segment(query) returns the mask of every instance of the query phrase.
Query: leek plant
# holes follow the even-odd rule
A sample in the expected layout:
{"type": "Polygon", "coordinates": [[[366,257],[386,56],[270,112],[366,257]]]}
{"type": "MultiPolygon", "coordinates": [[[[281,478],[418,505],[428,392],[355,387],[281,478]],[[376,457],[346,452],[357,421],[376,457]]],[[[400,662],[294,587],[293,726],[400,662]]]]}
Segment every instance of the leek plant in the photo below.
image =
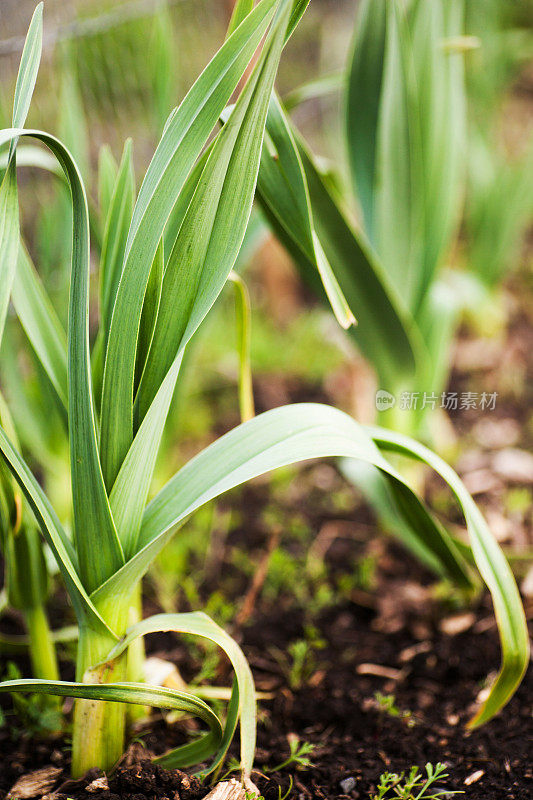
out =
{"type": "MultiPolygon", "coordinates": [[[[352,51],[340,83],[344,97],[346,145],[350,191],[342,191],[343,182],[326,173],[276,98],[271,105],[267,126],[271,154],[264,153],[258,184],[259,199],[275,234],[291,253],[305,281],[326,299],[316,271],[316,252],[328,262],[341,292],[360,323],[349,332],[376,372],[379,392],[375,395],[380,421],[397,431],[422,436],[444,449],[448,444],[437,414],[446,404],[444,393],[448,378],[452,338],[462,311],[474,305],[487,309],[487,291],[479,282],[456,270],[442,269],[455,241],[462,215],[467,166],[465,157],[468,143],[464,65],[465,52],[478,46],[477,38],[464,35],[464,0],[361,0],[352,51]],[[356,205],[361,225],[353,223],[356,205]]],[[[466,214],[467,232],[476,241],[468,246],[466,255],[489,286],[515,243],[531,204],[529,178],[531,157],[529,153],[513,173],[508,171],[504,181],[494,178],[493,189],[481,188],[466,214]],[[507,205],[506,214],[497,213],[502,201],[507,205]]],[[[345,475],[359,485],[372,504],[385,528],[409,542],[410,532],[402,525],[392,497],[377,472],[352,463],[344,466],[345,475]]],[[[292,94],[292,99],[319,95],[340,85],[336,76],[292,94]]],[[[472,160],[471,170],[489,177],[492,166],[472,160]]],[[[423,483],[419,468],[410,472],[418,487],[423,483]]]]}
{"type": "MultiPolygon", "coordinates": [[[[472,725],[485,723],[510,699],[528,663],[528,640],[523,610],[512,572],[480,513],[455,473],[435,455],[409,438],[378,428],[365,428],[338,410],[313,403],[282,407],[250,419],[210,445],[177,472],[149,502],[148,497],[161,439],[186,348],[228,280],[247,229],[259,171],[279,162],[273,157],[286,140],[296,204],[288,210],[301,228],[302,245],[324,284],[341,322],[351,323],[350,311],[335,280],[315,226],[301,162],[272,93],[276,71],[283,47],[307,6],[306,0],[262,0],[256,5],[240,1],[227,39],[168,120],[135,200],[131,174],[131,147],[127,144],[117,173],[105,155],[100,184],[106,219],[100,267],[100,327],[92,354],[89,339],[90,237],[86,193],[78,166],[68,149],[52,134],[24,127],[38,70],[42,31],[42,3],[37,6],[23,52],[15,92],[12,128],[0,131],[0,146],[7,146],[7,166],[0,188],[0,310],[3,323],[10,296],[27,337],[67,416],[73,513],[71,537],[5,426],[0,427],[0,454],[57,562],[79,625],[75,682],[38,678],[3,681],[0,691],[74,697],[72,771],[76,777],[92,767],[110,768],[122,754],[125,740],[125,704],[176,709],[198,717],[207,730],[201,736],[159,758],[164,766],[188,766],[210,760],[202,775],[219,768],[240,720],[242,772],[246,778],[252,767],[255,742],[255,695],[250,669],[237,643],[203,613],[163,613],[131,624],[131,609],[138,605],[138,585],[155,557],[191,514],[218,495],[262,473],[302,460],[321,457],[351,458],[378,468],[412,530],[413,545],[441,572],[466,588],[480,581],[475,566],[492,593],[502,644],[502,667],[472,725]],[[19,143],[29,137],[46,146],[63,171],[71,192],[72,236],[68,329],[65,335],[20,240],[17,174],[19,143]],[[198,635],[219,644],[232,662],[235,678],[224,725],[208,704],[193,694],[133,681],[130,657],[142,637],[161,630],[198,635]],[[395,451],[429,464],[447,481],[464,513],[472,547],[470,562],[383,454],[395,451]],[[226,108],[258,48],[258,57],[233,106],[226,108]],[[270,103],[270,116],[280,127],[263,137],[270,103]],[[220,117],[225,125],[211,136],[220,117]]],[[[18,569],[27,569],[27,555],[8,552],[18,569]]]]}
{"type": "MultiPolygon", "coordinates": [[[[421,409],[423,392],[439,397],[447,379],[447,356],[462,295],[440,268],[450,248],[460,215],[463,189],[466,114],[463,51],[473,43],[463,35],[463,0],[408,0],[362,0],[359,10],[352,52],[340,84],[344,93],[346,143],[352,192],[339,193],[339,183],[330,179],[278,104],[267,129],[277,141],[280,161],[290,135],[295,141],[305,175],[318,239],[344,294],[360,323],[352,332],[354,340],[377,373],[380,388],[396,399],[383,413],[383,421],[404,432],[422,432],[430,405],[421,409]],[[419,392],[418,408],[399,410],[401,391],[419,392]],[[353,223],[354,196],[357,201],[362,228],[353,223]]],[[[275,232],[293,256],[305,280],[321,293],[307,248],[302,247],[299,227],[285,209],[290,190],[280,163],[277,173],[271,165],[272,179],[259,184],[261,200],[275,232]]],[[[324,91],[323,83],[311,87],[311,93],[324,91]]],[[[325,87],[328,92],[338,81],[329,81],[325,87]]]]}

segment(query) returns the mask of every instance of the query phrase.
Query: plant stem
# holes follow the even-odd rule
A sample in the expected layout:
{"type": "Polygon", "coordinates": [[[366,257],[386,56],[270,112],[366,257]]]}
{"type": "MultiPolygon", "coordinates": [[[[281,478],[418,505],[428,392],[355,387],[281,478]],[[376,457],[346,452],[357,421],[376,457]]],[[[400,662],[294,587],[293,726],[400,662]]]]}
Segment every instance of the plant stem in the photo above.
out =
{"type": "MultiPolygon", "coordinates": [[[[73,731],[72,762],[72,774],[74,778],[81,776],[91,768],[98,767],[104,770],[110,769],[123,754],[125,740],[126,704],[89,700],[77,700],[75,704],[73,731]]],[[[108,662],[94,670],[95,665],[103,662],[116,642],[115,638],[110,634],[97,632],[87,627],[80,627],[76,680],[87,683],[108,683],[127,680],[127,659],[126,654],[113,662],[108,662]]],[[[112,613],[113,619],[108,619],[106,615],[102,614],[112,629],[121,637],[128,626],[129,596],[125,604],[122,598],[118,600],[112,613]]]]}
{"type": "Polygon", "coordinates": [[[25,621],[29,636],[29,649],[34,677],[54,681],[59,679],[59,673],[56,652],[44,607],[39,605],[24,610],[25,621]]]}
{"type": "MultiPolygon", "coordinates": [[[[133,682],[144,682],[144,670],[145,652],[144,639],[140,637],[129,646],[127,653],[127,680],[133,682]]],[[[140,581],[134,591],[129,611],[129,623],[131,626],[142,619],[142,586],[140,581]]],[[[147,716],[148,710],[146,707],[135,705],[129,705],[127,709],[127,719],[129,724],[133,724],[134,722],[147,716]]]]}

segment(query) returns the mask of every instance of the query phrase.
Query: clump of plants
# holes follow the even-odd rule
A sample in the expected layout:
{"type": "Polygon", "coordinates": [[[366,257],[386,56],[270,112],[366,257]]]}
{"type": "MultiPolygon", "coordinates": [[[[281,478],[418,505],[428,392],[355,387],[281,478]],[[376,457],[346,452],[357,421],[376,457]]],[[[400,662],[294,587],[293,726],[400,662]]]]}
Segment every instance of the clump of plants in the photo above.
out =
{"type": "MultiPolygon", "coordinates": [[[[344,137],[340,143],[347,157],[348,169],[343,171],[343,158],[324,164],[305,141],[280,101],[270,112],[267,128],[277,153],[277,161],[260,172],[258,197],[274,232],[293,257],[304,280],[322,298],[326,297],[315,272],[312,244],[302,236],[303,218],[292,199],[298,190],[291,176],[292,140],[302,165],[318,249],[328,262],[342,292],[360,324],[349,333],[376,373],[380,419],[387,427],[439,441],[438,415],[453,408],[444,394],[449,376],[449,356],[454,334],[463,311],[476,299],[479,308],[484,291],[472,276],[473,269],[484,284],[496,283],[494,274],[515,250],[521,223],[530,214],[531,156],[526,154],[512,176],[508,167],[502,180],[492,179],[489,147],[483,155],[467,124],[472,86],[465,81],[465,70],[477,56],[490,61],[490,41],[465,34],[465,15],[477,10],[463,0],[364,0],[358,5],[351,51],[342,73],[325,77],[287,95],[287,107],[334,92],[341,93],[344,137]],[[457,257],[459,226],[465,216],[470,239],[465,255],[457,257]],[[465,199],[467,170],[481,174],[482,186],[465,199]]],[[[490,28],[490,15],[483,11],[483,23],[490,28]]]]}
{"type": "Polygon", "coordinates": [[[509,566],[473,501],[453,471],[427,449],[408,438],[377,428],[365,428],[337,409],[317,404],[288,405],[250,419],[213,443],[184,466],[149,500],[155,465],[186,348],[228,280],[246,232],[260,170],[268,177],[286,143],[302,240],[341,323],[350,324],[351,315],[316,234],[301,161],[272,90],[283,47],[308,4],[299,0],[262,0],[258,4],[238,2],[227,39],[168,120],[137,195],[132,178],[131,145],[127,142],[118,171],[110,169],[104,240],[99,265],[100,292],[99,327],[93,347],[89,338],[90,221],[85,186],[71,152],[54,135],[24,127],[39,67],[42,36],[42,3],[37,7],[29,29],[15,89],[12,128],[0,131],[0,145],[7,149],[6,167],[0,189],[0,331],[4,323],[11,295],[17,292],[16,311],[68,427],[72,520],[62,520],[21,454],[6,411],[0,429],[2,463],[2,540],[13,600],[23,584],[40,609],[41,624],[31,627],[35,677],[5,680],[0,691],[76,697],[72,726],[72,771],[75,777],[96,766],[107,769],[121,756],[126,739],[126,705],[165,707],[198,717],[203,734],[157,759],[164,766],[187,767],[206,762],[202,776],[220,767],[240,721],[242,774],[249,776],[254,758],[256,717],[254,686],[249,666],[235,641],[203,613],[164,613],[140,620],[140,581],[162,548],[196,510],[225,491],[267,471],[306,459],[341,456],[377,467],[413,530],[414,541],[441,572],[461,586],[473,587],[481,576],[492,592],[502,643],[502,668],[473,724],[488,721],[512,696],[528,663],[528,639],[520,598],[509,566]],[[17,158],[29,137],[45,146],[57,162],[69,186],[72,211],[72,248],[67,332],[62,327],[20,239],[17,158]],[[217,644],[230,658],[236,676],[224,720],[196,694],[142,682],[142,638],[159,630],[199,636],[217,644]],[[472,546],[464,555],[383,454],[391,450],[428,463],[447,480],[464,512],[472,546]],[[46,571],[40,534],[53,555],[77,617],[76,681],[60,681],[57,676],[53,638],[44,615],[46,571]],[[258,49],[257,59],[234,104],[228,105],[258,49]],[[278,126],[264,137],[268,113],[278,126]]]}

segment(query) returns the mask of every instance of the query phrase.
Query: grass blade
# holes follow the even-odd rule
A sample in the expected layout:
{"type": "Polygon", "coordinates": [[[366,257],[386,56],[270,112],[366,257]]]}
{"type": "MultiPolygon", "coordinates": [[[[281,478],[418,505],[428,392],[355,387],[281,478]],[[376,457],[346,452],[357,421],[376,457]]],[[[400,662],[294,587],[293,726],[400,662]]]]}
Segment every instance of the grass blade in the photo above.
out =
{"type": "Polygon", "coordinates": [[[286,235],[295,240],[316,268],[331,306],[340,325],[347,330],[354,323],[355,319],[343,294],[316,233],[313,218],[307,183],[297,146],[293,136],[289,122],[278,98],[274,95],[271,100],[267,122],[268,138],[262,154],[258,188],[260,197],[276,227],[284,230],[286,235]]]}
{"type": "MultiPolygon", "coordinates": [[[[379,371],[383,386],[397,386],[399,376],[414,375],[418,364],[425,361],[426,353],[414,323],[399,301],[379,261],[372,252],[363,235],[353,227],[342,210],[340,202],[324,179],[307,147],[296,131],[292,128],[307,181],[316,234],[347,303],[360,324],[350,332],[356,343],[379,371]]],[[[305,281],[323,298],[327,299],[315,265],[308,248],[301,248],[300,227],[288,224],[294,215],[288,216],[287,202],[282,190],[274,193],[267,179],[263,182],[264,172],[260,172],[258,185],[261,202],[276,235],[292,255],[305,281]]]]}
{"type": "MultiPolygon", "coordinates": [[[[100,301],[101,327],[104,331],[106,344],[117,290],[120,279],[128,232],[132,214],[135,197],[135,180],[133,171],[132,152],[132,143],[129,138],[125,144],[119,169],[117,173],[109,203],[103,197],[103,204],[108,206],[105,225],[100,262],[100,301]]],[[[103,156],[102,167],[102,181],[107,181],[109,176],[105,174],[111,169],[103,156]]],[[[102,192],[109,191],[102,187],[102,192]]]]}
{"type": "Polygon", "coordinates": [[[238,101],[232,116],[213,146],[181,226],[164,274],[162,288],[157,285],[156,298],[159,308],[148,357],[140,384],[137,417],[143,421],[123,463],[111,494],[112,506],[122,540],[130,553],[136,539],[157,453],[185,346],[222,289],[241,246],[252,205],[267,109],[288,19],[288,2],[286,13],[280,16],[266,41],[263,53],[251,78],[238,101]]]}
{"type": "Polygon", "coordinates": [[[226,35],[227,38],[232,34],[245,18],[252,10],[254,5],[254,0],[236,0],[226,35]]]}
{"type": "Polygon", "coordinates": [[[147,359],[157,320],[161,298],[163,280],[165,268],[164,247],[164,237],[162,237],[157,249],[151,269],[144,300],[139,332],[136,369],[136,388],[137,388],[147,359]]]}
{"type": "Polygon", "coordinates": [[[363,0],[359,9],[355,35],[349,65],[345,112],[349,163],[363,217],[365,230],[371,243],[375,246],[374,205],[375,207],[375,174],[376,166],[379,116],[385,58],[387,0],[363,0]]]}
{"type": "Polygon", "coordinates": [[[0,341],[3,333],[16,268],[19,246],[19,223],[18,196],[16,176],[16,167],[14,161],[11,161],[4,175],[0,188],[0,341]]]}
{"type": "Polygon", "coordinates": [[[232,270],[228,278],[233,284],[235,291],[235,304],[237,324],[237,332],[239,359],[239,403],[241,422],[245,422],[255,416],[252,375],[250,355],[251,337],[251,307],[249,294],[246,284],[240,276],[232,270]]]}
{"type": "MultiPolygon", "coordinates": [[[[19,67],[15,89],[12,122],[12,128],[22,128],[25,124],[36,82],[41,56],[42,48],[43,4],[41,1],[36,7],[27,33],[19,67]]],[[[10,141],[9,156],[10,161],[17,145],[17,138],[10,141]]]]}
{"type": "Polygon", "coordinates": [[[118,165],[115,160],[110,147],[108,145],[104,145],[100,148],[98,160],[98,206],[102,230],[104,229],[108,216],[118,173],[118,165]]]}
{"type": "Polygon", "coordinates": [[[138,535],[160,444],[182,359],[183,352],[176,359],[168,373],[146,415],[122,465],[110,495],[110,501],[118,532],[126,557],[131,556],[136,552],[138,535]]]}
{"type": "Polygon", "coordinates": [[[84,620],[95,629],[109,632],[108,628],[90,600],[78,576],[77,569],[77,558],[74,550],[55,513],[46,496],[22,458],[11,444],[4,430],[0,426],[0,452],[5,462],[24,494],[31,508],[45,538],[53,553],[62,574],[79,621],[84,620]]]}

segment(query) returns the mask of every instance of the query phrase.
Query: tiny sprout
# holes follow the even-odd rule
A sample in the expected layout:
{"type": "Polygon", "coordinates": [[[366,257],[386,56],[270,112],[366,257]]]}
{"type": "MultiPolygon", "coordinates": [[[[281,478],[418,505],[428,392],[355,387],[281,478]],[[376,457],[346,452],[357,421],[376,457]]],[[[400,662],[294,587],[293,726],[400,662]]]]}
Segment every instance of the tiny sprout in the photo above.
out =
{"type": "Polygon", "coordinates": [[[389,716],[389,717],[403,719],[411,728],[415,723],[411,711],[400,709],[396,702],[396,698],[394,694],[384,694],[378,691],[374,692],[374,702],[378,711],[389,716]]]}
{"type": "Polygon", "coordinates": [[[298,736],[290,734],[288,738],[290,750],[290,755],[286,760],[275,766],[270,768],[265,768],[264,771],[272,773],[277,772],[293,764],[301,768],[309,768],[315,766],[308,756],[313,753],[316,746],[308,742],[304,742],[300,743],[298,736]]]}
{"type": "Polygon", "coordinates": [[[435,787],[434,784],[449,777],[446,771],[446,765],[439,762],[434,766],[429,761],[426,765],[426,778],[421,774],[417,766],[412,767],[406,777],[404,772],[399,774],[386,772],[381,775],[379,784],[377,788],[377,793],[371,794],[371,800],[438,800],[438,798],[448,798],[454,795],[465,793],[461,791],[435,787]]]}

